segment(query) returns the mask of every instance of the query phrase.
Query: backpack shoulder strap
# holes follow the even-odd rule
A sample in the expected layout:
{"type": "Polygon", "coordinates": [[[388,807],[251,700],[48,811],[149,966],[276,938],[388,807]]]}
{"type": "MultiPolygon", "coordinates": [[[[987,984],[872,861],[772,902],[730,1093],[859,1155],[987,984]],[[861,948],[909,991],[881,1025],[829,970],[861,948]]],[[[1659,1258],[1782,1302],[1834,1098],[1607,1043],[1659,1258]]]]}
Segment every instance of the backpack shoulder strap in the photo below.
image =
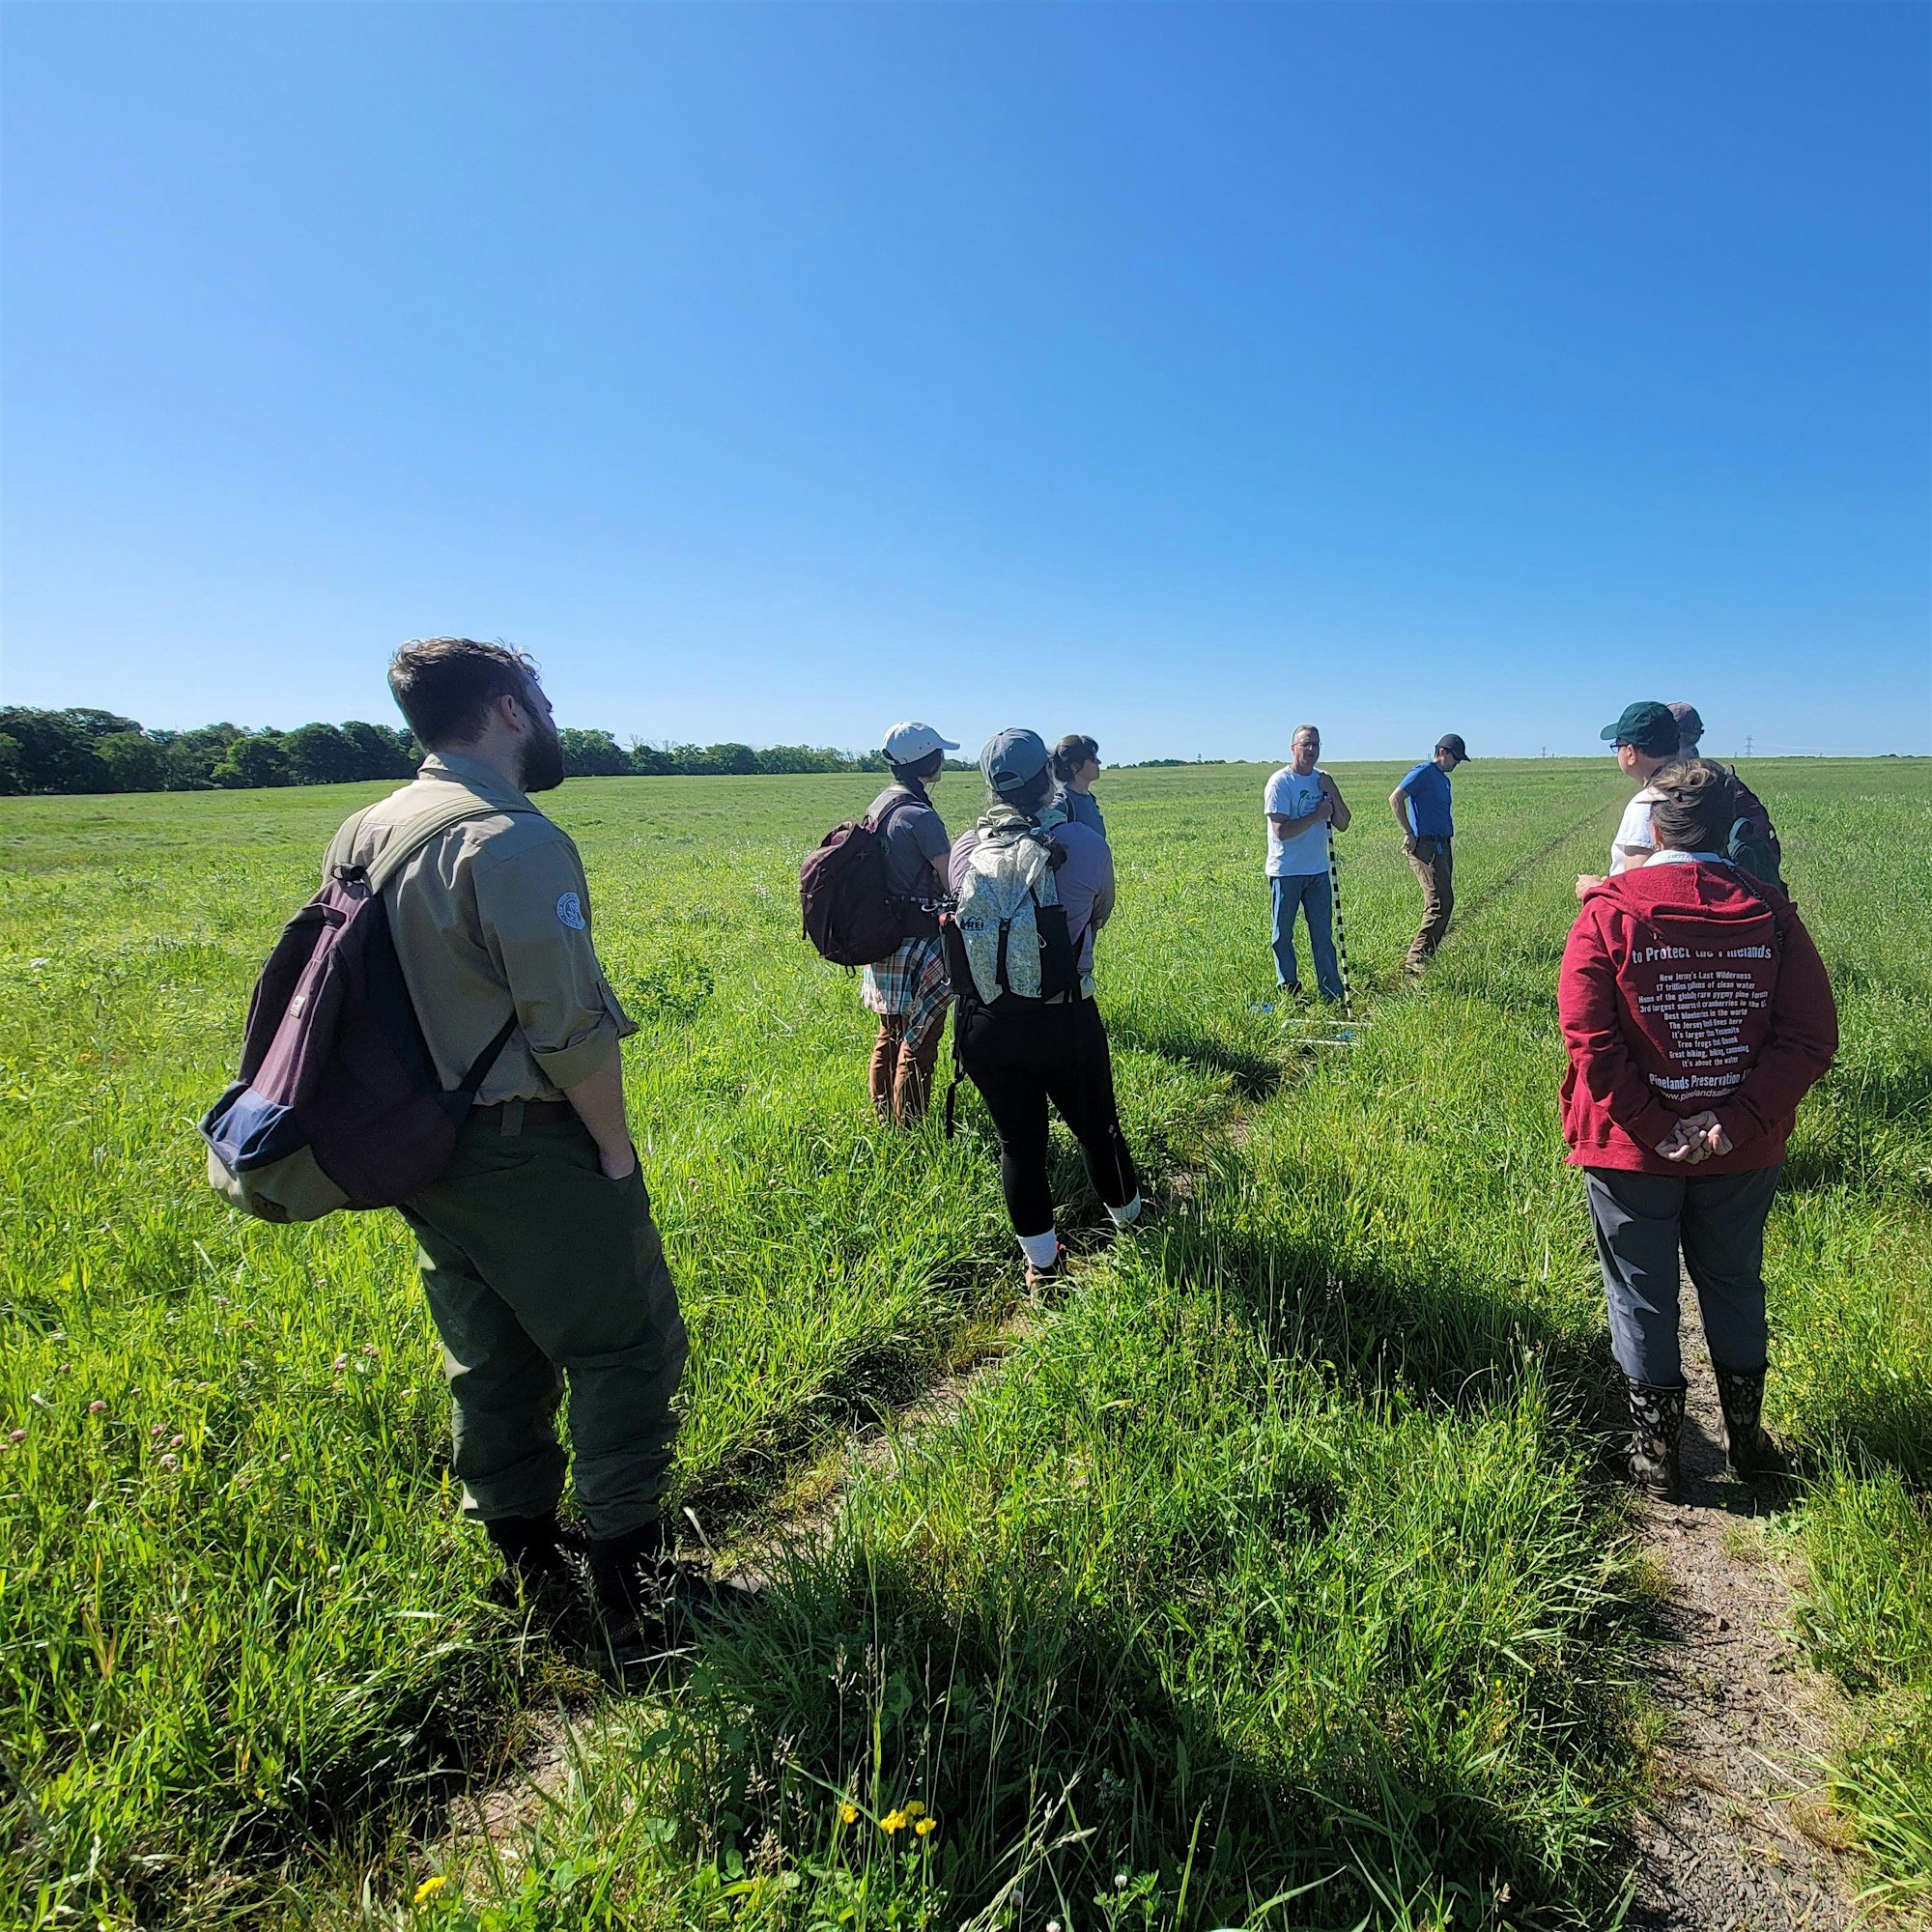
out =
{"type": "MultiPolygon", "coordinates": [[[[397,824],[383,851],[368,868],[368,888],[372,897],[379,895],[406,862],[440,833],[473,818],[494,815],[542,815],[532,810],[494,804],[465,789],[458,797],[440,801],[397,824]]],[[[493,1037],[480,1051],[444,1103],[466,1112],[518,1026],[514,1004],[493,1037]]]]}
{"type": "Polygon", "coordinates": [[[354,850],[364,819],[373,807],[366,807],[354,814],[339,827],[326,851],[323,868],[325,883],[332,876],[337,866],[346,863],[354,850]]]}
{"type": "Polygon", "coordinates": [[[455,1091],[464,1108],[473,1103],[475,1094],[516,1030],[517,1017],[514,1006],[497,1033],[478,1054],[455,1091]]]}
{"type": "MultiPolygon", "coordinates": [[[[367,868],[371,895],[380,894],[402,867],[434,838],[456,825],[477,817],[498,815],[540,815],[523,809],[494,804],[465,789],[458,797],[439,802],[397,823],[383,850],[367,868]]],[[[359,834],[361,820],[355,821],[359,834]]]]}
{"type": "Polygon", "coordinates": [[[904,807],[923,803],[917,795],[907,790],[902,790],[899,796],[894,799],[872,819],[867,821],[875,836],[883,835],[894,816],[904,807]]]}
{"type": "Polygon", "coordinates": [[[1741,882],[1765,905],[1773,918],[1776,936],[1781,948],[1788,940],[1791,923],[1796,911],[1795,904],[1785,893],[1770,882],[1755,875],[1741,866],[1733,865],[1741,882]]]}

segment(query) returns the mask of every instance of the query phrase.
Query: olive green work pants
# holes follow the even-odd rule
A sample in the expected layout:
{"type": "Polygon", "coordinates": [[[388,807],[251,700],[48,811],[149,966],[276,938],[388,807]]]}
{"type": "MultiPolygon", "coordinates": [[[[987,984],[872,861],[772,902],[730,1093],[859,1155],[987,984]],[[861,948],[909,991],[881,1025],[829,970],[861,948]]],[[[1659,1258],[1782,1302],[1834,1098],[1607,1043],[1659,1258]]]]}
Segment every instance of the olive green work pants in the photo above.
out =
{"type": "Polygon", "coordinates": [[[1446,838],[1419,838],[1416,850],[1408,854],[1408,862],[1424,893],[1424,920],[1406,955],[1406,970],[1412,974],[1420,973],[1449,929],[1454,901],[1452,840],[1446,838]]]}
{"type": "Polygon", "coordinates": [[[657,1518],[677,1434],[671,1405],[687,1353],[686,1330],[639,1170],[615,1182],[602,1175],[596,1144],[579,1120],[522,1122],[494,1107],[471,1114],[447,1171],[400,1208],[418,1240],[422,1283],[440,1338],[453,1403],[454,1470],[464,1486],[464,1513],[481,1520],[544,1516],[561,1499],[566,1466],[554,1420],[566,1386],[576,1498],[594,1537],[615,1536],[657,1518]]]}

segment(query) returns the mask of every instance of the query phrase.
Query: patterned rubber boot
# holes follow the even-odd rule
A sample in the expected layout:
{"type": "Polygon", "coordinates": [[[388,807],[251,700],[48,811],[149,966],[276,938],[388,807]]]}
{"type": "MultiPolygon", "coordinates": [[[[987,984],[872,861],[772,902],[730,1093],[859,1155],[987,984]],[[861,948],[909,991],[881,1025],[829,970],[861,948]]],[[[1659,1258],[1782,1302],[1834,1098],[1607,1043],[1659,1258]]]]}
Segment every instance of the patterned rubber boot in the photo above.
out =
{"type": "Polygon", "coordinates": [[[1679,1447],[1685,1417],[1687,1388],[1681,1383],[1673,1387],[1646,1384],[1625,1378],[1633,1427],[1630,1437],[1611,1452],[1611,1463],[1618,1475],[1661,1500],[1676,1500],[1679,1473],[1679,1447]]]}
{"type": "Polygon", "coordinates": [[[1789,1474],[1791,1462],[1783,1449],[1762,1426],[1761,1419],[1766,1371],[1741,1372],[1713,1367],[1726,1430],[1727,1458],[1732,1473],[1745,1482],[1789,1474]]]}

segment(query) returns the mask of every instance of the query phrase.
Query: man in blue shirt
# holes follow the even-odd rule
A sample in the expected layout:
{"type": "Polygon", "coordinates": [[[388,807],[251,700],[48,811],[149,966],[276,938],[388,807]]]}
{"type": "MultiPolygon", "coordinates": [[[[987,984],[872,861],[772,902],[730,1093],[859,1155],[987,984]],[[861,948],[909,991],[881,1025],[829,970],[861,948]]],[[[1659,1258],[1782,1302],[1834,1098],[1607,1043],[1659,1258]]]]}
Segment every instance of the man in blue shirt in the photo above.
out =
{"type": "Polygon", "coordinates": [[[1430,761],[1415,764],[1390,795],[1391,808],[1412,867],[1425,892],[1424,921],[1406,956],[1406,971],[1418,976],[1448,930],[1453,905],[1453,825],[1450,773],[1469,758],[1462,736],[1448,732],[1439,739],[1430,761]]]}

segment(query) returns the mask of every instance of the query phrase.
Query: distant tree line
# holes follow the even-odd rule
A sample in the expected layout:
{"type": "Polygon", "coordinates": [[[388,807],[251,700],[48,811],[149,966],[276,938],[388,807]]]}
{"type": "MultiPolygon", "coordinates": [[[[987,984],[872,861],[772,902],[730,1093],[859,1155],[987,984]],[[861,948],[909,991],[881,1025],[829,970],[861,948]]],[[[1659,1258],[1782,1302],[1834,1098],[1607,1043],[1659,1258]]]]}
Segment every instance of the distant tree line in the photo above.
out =
{"type": "MultiPolygon", "coordinates": [[[[226,722],[185,730],[147,729],[132,719],[91,707],[45,710],[0,706],[0,794],[134,792],[247,788],[408,779],[423,753],[407,730],[363,723],[303,724],[289,731],[248,729],[226,722]]],[[[799,744],[756,749],[745,744],[621,744],[608,731],[572,728],[560,731],[567,776],[700,776],[884,771],[886,762],[877,752],[855,754],[799,744]]],[[[951,770],[976,769],[960,760],[948,760],[951,770]]]]}
{"type": "Polygon", "coordinates": [[[11,794],[174,791],[334,782],[411,776],[419,756],[408,731],[355,721],[343,725],[308,724],[288,731],[252,730],[225,722],[184,730],[146,729],[135,720],[87,706],[54,711],[0,707],[0,792],[11,794]]]}

